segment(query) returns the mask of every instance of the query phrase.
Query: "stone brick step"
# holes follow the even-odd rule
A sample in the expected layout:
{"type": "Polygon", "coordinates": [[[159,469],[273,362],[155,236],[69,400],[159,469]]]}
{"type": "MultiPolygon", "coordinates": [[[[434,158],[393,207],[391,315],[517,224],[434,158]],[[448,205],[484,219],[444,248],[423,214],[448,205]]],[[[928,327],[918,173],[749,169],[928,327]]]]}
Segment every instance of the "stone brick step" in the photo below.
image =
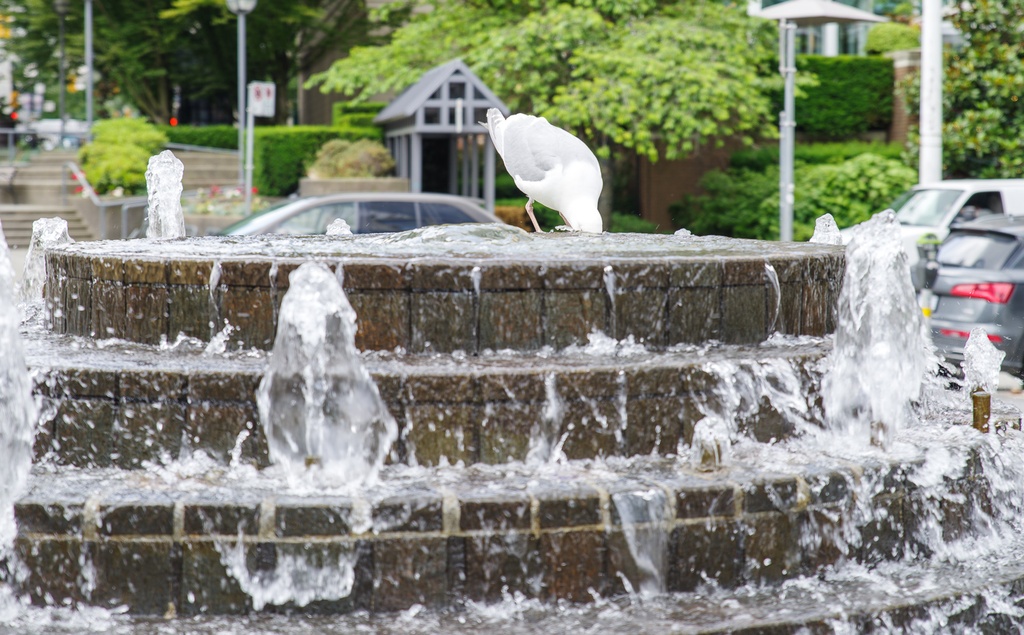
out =
{"type": "MultiPolygon", "coordinates": [[[[751,466],[697,473],[681,461],[647,458],[617,463],[402,470],[386,469],[377,484],[354,491],[342,481],[307,475],[287,482],[281,474],[257,473],[243,467],[227,471],[197,460],[148,472],[36,468],[15,510],[18,527],[16,555],[31,573],[16,585],[37,604],[124,606],[132,613],[157,615],[236,614],[264,608],[263,588],[301,571],[320,596],[306,596],[306,612],[398,611],[417,605],[439,609],[469,600],[495,602],[512,593],[545,601],[590,602],[595,594],[616,597],[650,579],[630,549],[630,531],[644,531],[664,537],[664,590],[690,592],[711,580],[728,590],[745,584],[772,585],[849,560],[875,564],[917,548],[912,528],[932,517],[914,503],[913,466],[879,460],[860,466],[829,458],[763,470],[751,466]],[[870,506],[886,510],[881,516],[864,516],[870,506]],[[329,586],[346,577],[352,585],[329,586]]],[[[300,595],[276,594],[271,604],[294,608],[300,595]]],[[[947,514],[951,532],[967,515],[947,514]]],[[[969,510],[975,481],[964,478],[969,510]]]]}
{"type": "MultiPolygon", "coordinates": [[[[695,355],[691,349],[663,352],[533,354],[495,354],[478,356],[373,354],[364,360],[400,430],[390,461],[418,465],[500,463],[526,460],[533,446],[556,447],[571,459],[651,454],[668,455],[692,441],[694,423],[723,405],[718,388],[731,382],[750,386],[756,397],[745,396],[739,432],[760,441],[782,440],[794,433],[793,398],[804,400],[804,416],[814,421],[820,394],[803,386],[819,386],[820,360],[828,351],[827,340],[812,344],[752,347],[718,346],[695,355]],[[779,385],[794,393],[776,400],[782,411],[771,403],[779,385]]],[[[169,347],[117,344],[96,348],[60,337],[27,334],[26,352],[47,415],[37,436],[37,456],[60,464],[136,468],[146,462],[202,450],[223,463],[229,459],[240,434],[250,435],[240,447],[242,456],[262,467],[269,463],[265,436],[259,424],[254,397],[266,366],[266,354],[205,355],[199,343],[169,347]]]]}
{"type": "Polygon", "coordinates": [[[435,256],[437,243],[372,244],[365,235],[344,243],[311,236],[259,237],[243,241],[206,238],[161,244],[117,242],[50,250],[47,269],[54,278],[47,288],[52,304],[63,316],[52,321],[55,332],[86,336],[96,333],[149,344],[174,340],[180,331],[208,342],[226,320],[236,329],[232,339],[244,347],[271,348],[276,330],[277,309],[287,289],[289,273],[308,259],[344,269],[344,287],[360,321],[355,344],[362,350],[406,350],[413,353],[462,351],[473,354],[490,350],[534,350],[586,345],[595,331],[657,347],[718,340],[731,344],[756,344],[773,333],[821,336],[834,330],[834,312],[844,261],[841,247],[792,243],[767,252],[763,243],[737,241],[725,255],[710,254],[703,242],[684,243],[673,236],[652,235],[645,253],[625,235],[611,234],[601,237],[613,257],[578,248],[540,258],[519,250],[512,253],[475,248],[471,255],[435,256]],[[117,305],[142,319],[127,320],[103,307],[117,305]],[[218,286],[211,295],[208,283],[216,270],[218,286]]]}
{"type": "Polygon", "coordinates": [[[74,208],[61,206],[47,205],[27,205],[0,205],[0,222],[9,246],[23,248],[28,246],[31,239],[33,222],[41,218],[61,217],[67,221],[70,236],[77,241],[95,241],[96,237],[91,228],[74,208]]]}

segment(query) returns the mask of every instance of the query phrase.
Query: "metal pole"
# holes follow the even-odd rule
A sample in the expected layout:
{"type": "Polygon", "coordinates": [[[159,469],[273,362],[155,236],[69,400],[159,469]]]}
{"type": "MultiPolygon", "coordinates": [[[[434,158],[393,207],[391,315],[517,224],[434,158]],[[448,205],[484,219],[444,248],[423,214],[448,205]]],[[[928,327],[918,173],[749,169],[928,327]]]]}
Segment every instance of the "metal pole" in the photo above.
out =
{"type": "Polygon", "coordinates": [[[942,91],[943,59],[941,29],[942,0],[922,0],[921,48],[920,127],[919,183],[942,181],[942,141],[941,137],[942,117],[942,91]]]}
{"type": "Polygon", "coordinates": [[[87,129],[86,127],[87,140],[91,140],[91,133],[94,117],[94,98],[93,69],[94,65],[93,46],[93,13],[92,0],[85,0],[85,53],[86,75],[86,111],[87,129]]]}
{"type": "Polygon", "coordinates": [[[245,105],[246,101],[245,89],[246,73],[246,55],[245,38],[246,34],[245,19],[245,13],[240,11],[238,15],[238,33],[237,37],[238,47],[237,51],[238,67],[238,115],[239,131],[238,136],[239,170],[238,181],[241,186],[245,184],[245,152],[244,144],[245,140],[246,116],[247,110],[245,105]]]}
{"type": "Polygon", "coordinates": [[[65,65],[65,13],[61,12],[59,16],[59,108],[58,108],[60,120],[58,147],[63,147],[65,131],[65,94],[66,88],[65,65]]]}
{"type": "Polygon", "coordinates": [[[254,116],[247,107],[246,119],[247,123],[247,137],[246,160],[246,165],[244,185],[245,193],[245,216],[251,215],[252,194],[253,159],[254,149],[254,116]]]}
{"type": "Polygon", "coordinates": [[[786,20],[780,20],[780,71],[784,78],[785,85],[784,98],[784,109],[780,116],[780,186],[779,193],[780,215],[780,241],[788,242],[793,240],[794,165],[795,109],[795,35],[796,25],[786,20]]]}

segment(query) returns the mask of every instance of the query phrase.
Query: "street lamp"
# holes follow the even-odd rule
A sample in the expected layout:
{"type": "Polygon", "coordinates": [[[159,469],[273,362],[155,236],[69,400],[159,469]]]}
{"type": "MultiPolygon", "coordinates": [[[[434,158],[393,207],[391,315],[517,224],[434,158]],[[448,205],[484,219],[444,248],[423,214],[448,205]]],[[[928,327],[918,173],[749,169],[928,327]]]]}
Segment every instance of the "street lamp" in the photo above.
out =
{"type": "Polygon", "coordinates": [[[240,185],[244,184],[244,146],[246,119],[245,110],[246,55],[245,36],[246,31],[245,22],[245,16],[256,8],[257,0],[225,0],[229,10],[238,16],[237,56],[238,62],[238,82],[237,86],[238,116],[238,143],[239,165],[238,181],[240,185]]]}
{"type": "Polygon", "coordinates": [[[59,19],[59,105],[58,109],[60,118],[59,140],[58,144],[61,148],[64,142],[66,113],[65,112],[65,96],[66,88],[65,65],[65,20],[68,10],[68,0],[54,0],[53,4],[53,8],[59,19]]]}

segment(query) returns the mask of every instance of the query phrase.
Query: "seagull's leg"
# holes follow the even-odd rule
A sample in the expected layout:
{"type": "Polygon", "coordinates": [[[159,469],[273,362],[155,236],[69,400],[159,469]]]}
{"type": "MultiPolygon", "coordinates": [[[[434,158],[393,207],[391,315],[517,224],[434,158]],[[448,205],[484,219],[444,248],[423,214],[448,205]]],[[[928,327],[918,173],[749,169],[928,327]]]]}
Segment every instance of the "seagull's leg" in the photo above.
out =
{"type": "Polygon", "coordinates": [[[531,196],[526,203],[526,210],[532,222],[536,232],[539,233],[542,231],[535,216],[533,209],[533,200],[531,196]]]}

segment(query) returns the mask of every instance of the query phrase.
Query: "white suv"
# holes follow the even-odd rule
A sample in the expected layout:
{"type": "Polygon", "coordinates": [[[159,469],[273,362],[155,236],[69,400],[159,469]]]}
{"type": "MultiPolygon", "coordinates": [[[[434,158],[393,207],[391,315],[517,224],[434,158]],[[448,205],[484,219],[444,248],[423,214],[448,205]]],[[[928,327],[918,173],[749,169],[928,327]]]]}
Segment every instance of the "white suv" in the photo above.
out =
{"type": "Polygon", "coordinates": [[[915,288],[921,289],[923,280],[921,268],[916,265],[918,258],[917,242],[922,236],[933,233],[939,242],[947,236],[952,226],[987,216],[1000,215],[1015,215],[1024,216],[1024,179],[967,179],[945,181],[918,185],[899,197],[892,205],[901,226],[904,247],[909,257],[915,288]]]}

